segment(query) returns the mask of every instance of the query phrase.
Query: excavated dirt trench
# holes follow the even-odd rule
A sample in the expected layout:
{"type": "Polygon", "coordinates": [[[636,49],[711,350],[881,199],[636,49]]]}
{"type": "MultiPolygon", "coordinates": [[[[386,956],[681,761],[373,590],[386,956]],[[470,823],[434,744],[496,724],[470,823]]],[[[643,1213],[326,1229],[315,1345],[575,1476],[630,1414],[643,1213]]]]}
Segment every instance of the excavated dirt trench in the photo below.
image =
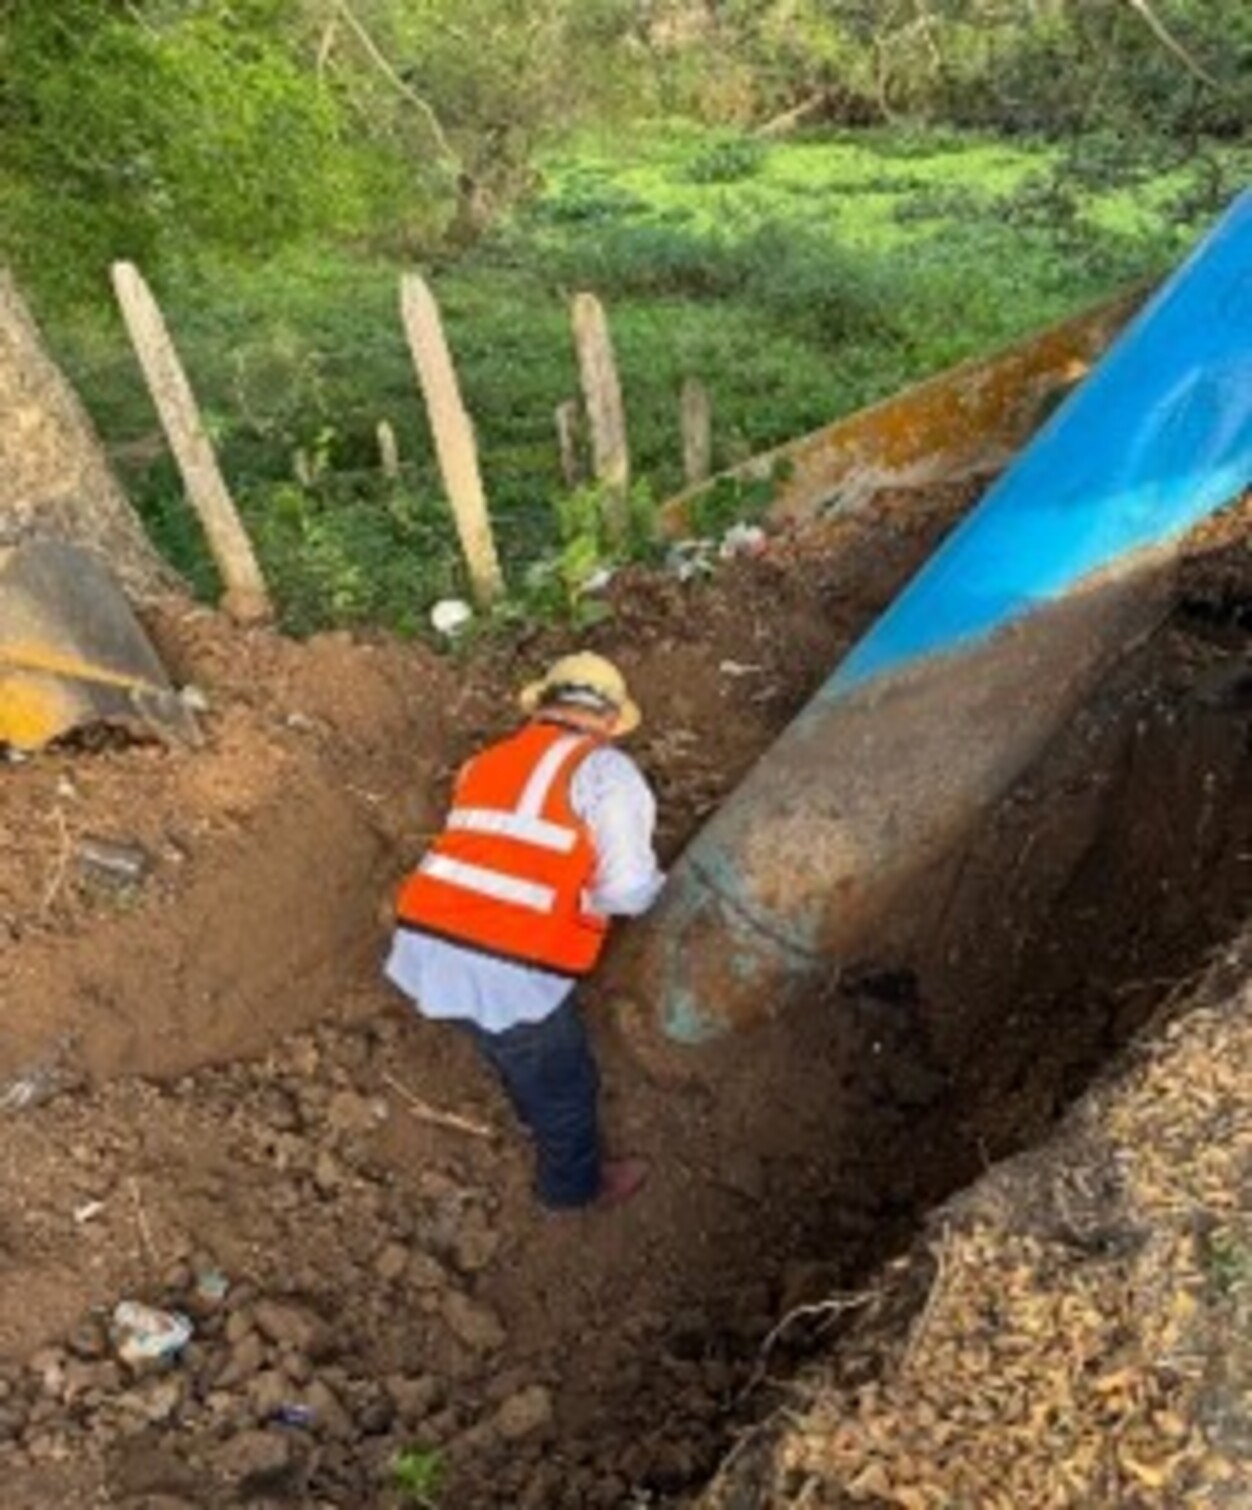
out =
{"type": "MultiPolygon", "coordinates": [[[[1252,884],[1246,641],[1252,584],[1245,508],[1196,538],[1173,619],[1128,661],[970,842],[901,912],[896,929],[801,1013],[693,1056],[689,1084],[653,1083],[593,1001],[610,1139],[652,1158],[654,1178],[636,1204],[602,1217],[547,1218],[530,1201],[527,1158],[498,1093],[458,1036],[412,1019],[376,980],[380,899],[432,821],[458,758],[507,719],[505,690],[558,646],[551,634],[450,665],[410,650],[330,638],[305,647],[229,632],[209,616],[169,616],[160,627],[169,655],[218,705],[208,751],[186,756],[132,748],[60,754],[6,773],[0,807],[8,839],[0,886],[9,945],[0,959],[0,1089],[26,1086],[37,1103],[9,1111],[0,1148],[0,1462],[7,1505],[400,1505],[388,1465],[407,1447],[439,1463],[446,1507],[623,1507],[676,1501],[698,1485],[813,1337],[796,1307],[856,1285],[915,1229],[922,1213],[997,1156],[1031,1141],[1246,915],[1252,884]],[[191,1312],[197,1336],[175,1370],[136,1378],[114,1361],[101,1321],[118,1299],[134,1296],[191,1312]],[[141,887],[116,890],[78,864],[81,837],[98,832],[141,842],[155,863],[141,887]]],[[[617,619],[596,640],[624,661],[651,714],[639,754],[660,787],[670,854],[778,729],[960,506],[952,494],[869,527],[848,521],[695,589],[646,578],[621,583],[617,619]]]]}

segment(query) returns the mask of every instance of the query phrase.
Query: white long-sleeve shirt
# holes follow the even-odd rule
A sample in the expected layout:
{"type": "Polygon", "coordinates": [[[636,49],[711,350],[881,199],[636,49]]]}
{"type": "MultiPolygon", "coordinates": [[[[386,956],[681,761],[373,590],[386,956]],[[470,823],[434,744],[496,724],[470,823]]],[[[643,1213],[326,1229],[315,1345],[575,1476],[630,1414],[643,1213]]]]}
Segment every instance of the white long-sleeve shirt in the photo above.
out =
{"type": "MultiPolygon", "coordinates": [[[[489,1032],[499,1033],[517,1025],[542,1020],[560,1005],[573,987],[568,976],[488,955],[430,935],[397,929],[384,969],[387,977],[430,1019],[468,1019],[489,1032]]],[[[653,904],[664,883],[653,848],[656,813],[655,799],[645,778],[630,757],[612,745],[596,748],[577,766],[570,784],[570,803],[576,815],[590,827],[597,863],[588,892],[588,903],[593,910],[615,916],[639,916],[653,904]]]]}

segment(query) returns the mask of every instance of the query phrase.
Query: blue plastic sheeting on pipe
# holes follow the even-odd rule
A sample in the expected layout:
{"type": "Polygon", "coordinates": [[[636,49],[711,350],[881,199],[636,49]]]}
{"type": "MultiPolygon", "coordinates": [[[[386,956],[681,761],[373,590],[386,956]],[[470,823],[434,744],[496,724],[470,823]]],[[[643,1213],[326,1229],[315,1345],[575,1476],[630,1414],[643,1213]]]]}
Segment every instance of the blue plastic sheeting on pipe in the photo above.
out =
{"type": "Polygon", "coordinates": [[[919,657],[950,651],[986,636],[1139,549],[1164,543],[1235,497],[1252,482],[1252,197],[1246,192],[1120,336],[1098,367],[1067,400],[967,519],[839,666],[818,697],[833,700],[869,679],[902,668],[919,657]]]}

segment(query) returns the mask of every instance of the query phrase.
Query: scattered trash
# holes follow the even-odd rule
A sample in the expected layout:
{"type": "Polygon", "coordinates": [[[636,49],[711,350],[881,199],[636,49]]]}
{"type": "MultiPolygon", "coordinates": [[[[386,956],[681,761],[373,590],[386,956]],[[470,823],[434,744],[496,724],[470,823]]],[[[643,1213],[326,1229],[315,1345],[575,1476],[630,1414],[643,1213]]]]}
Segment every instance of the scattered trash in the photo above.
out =
{"type": "Polygon", "coordinates": [[[698,576],[711,575],[715,570],[718,559],[725,560],[741,556],[754,556],[762,554],[768,546],[768,537],[765,530],[758,525],[740,522],[733,525],[716,541],[706,538],[694,538],[679,540],[671,546],[666,559],[666,569],[681,581],[687,581],[698,576]]]}
{"type": "Polygon", "coordinates": [[[21,1070],[13,1079],[0,1085],[0,1111],[18,1112],[28,1110],[49,1100],[58,1094],[82,1083],[82,1074],[69,1063],[75,1046],[76,1035],[68,1034],[60,1036],[45,1058],[21,1070]]]}
{"type": "Polygon", "coordinates": [[[558,579],[558,565],[555,558],[550,555],[531,562],[523,572],[523,585],[528,591],[537,592],[542,590],[558,579]]]}
{"type": "Polygon", "coordinates": [[[11,1111],[26,1110],[49,1098],[55,1091],[55,1073],[44,1069],[38,1069],[16,1077],[0,1088],[0,1110],[11,1111]]]}
{"type": "Polygon", "coordinates": [[[80,839],[76,847],[76,858],[80,868],[91,877],[118,887],[134,886],[142,882],[152,867],[153,859],[149,852],[137,843],[111,840],[88,834],[80,839]]]}
{"type": "Polygon", "coordinates": [[[456,637],[473,619],[473,611],[469,604],[459,599],[443,599],[436,603],[430,611],[430,622],[436,631],[450,638],[456,637]]]}
{"type": "Polygon", "coordinates": [[[676,541],[667,554],[665,563],[667,571],[681,582],[689,581],[697,577],[712,575],[715,569],[714,541],[702,538],[676,541]]]}
{"type": "Polygon", "coordinates": [[[209,711],[211,706],[209,698],[203,690],[194,684],[187,684],[179,690],[177,695],[182,705],[189,713],[204,713],[209,711]]]}
{"type": "Polygon", "coordinates": [[[722,538],[717,552],[721,558],[726,559],[742,555],[760,555],[767,546],[767,537],[765,532],[760,526],[741,523],[737,523],[730,528],[722,538]]]}
{"type": "Polygon", "coordinates": [[[118,1303],[112,1314],[111,1333],[120,1360],[133,1368],[174,1359],[190,1340],[194,1330],[191,1320],[181,1313],[162,1311],[137,1301],[126,1300],[118,1303]]]}
{"type": "Polygon", "coordinates": [[[733,677],[740,677],[763,673],[765,669],[762,665],[754,663],[741,663],[730,659],[719,662],[719,670],[722,674],[733,677]]]}
{"type": "Polygon", "coordinates": [[[614,568],[601,566],[590,573],[581,585],[580,590],[582,594],[593,594],[604,590],[612,581],[615,575],[614,568]]]}
{"type": "Polygon", "coordinates": [[[283,1405],[275,1412],[274,1419],[281,1424],[296,1427],[306,1428],[312,1426],[314,1422],[315,1412],[311,1406],[304,1404],[293,1403],[283,1405]]]}
{"type": "Polygon", "coordinates": [[[81,1225],[88,1223],[105,1210],[105,1202],[98,1200],[87,1200],[74,1207],[72,1214],[75,1223],[81,1225]]]}
{"type": "Polygon", "coordinates": [[[196,1299],[202,1302],[215,1305],[224,1300],[229,1290],[229,1279],[218,1269],[207,1269],[196,1273],[194,1292],[196,1299]]]}

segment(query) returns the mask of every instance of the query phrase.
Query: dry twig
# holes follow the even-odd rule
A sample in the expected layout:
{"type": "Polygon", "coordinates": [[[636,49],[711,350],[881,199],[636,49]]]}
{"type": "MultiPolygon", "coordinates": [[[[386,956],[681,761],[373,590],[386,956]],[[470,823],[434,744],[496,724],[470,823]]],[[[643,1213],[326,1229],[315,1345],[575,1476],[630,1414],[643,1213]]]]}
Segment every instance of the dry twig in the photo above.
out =
{"type": "Polygon", "coordinates": [[[316,64],[316,74],[319,84],[324,84],[326,72],[335,43],[340,19],[337,12],[332,12],[325,25],[318,44],[316,64]]]}
{"type": "Polygon", "coordinates": [[[1223,88],[1221,82],[1205,69],[1166,26],[1146,0],[1126,0],[1129,6],[1147,25],[1158,42],[1178,60],[1195,77],[1210,87],[1219,91],[1223,88]]]}
{"type": "Polygon", "coordinates": [[[434,1107],[416,1095],[390,1074],[384,1073],[381,1078],[404,1102],[410,1111],[421,1120],[493,1142],[496,1135],[495,1129],[479,1121],[434,1107]]]}
{"type": "Polygon", "coordinates": [[[158,1263],[158,1257],[147,1215],[142,1200],[138,1179],[132,1176],[128,1182],[142,1249],[146,1259],[154,1269],[158,1263]]]}
{"type": "Polygon", "coordinates": [[[440,154],[456,167],[460,167],[459,159],[447,137],[440,120],[432,106],[412,88],[389,61],[361,20],[346,0],[338,0],[337,14],[344,20],[373,64],[401,95],[410,101],[423,117],[440,154]]]}
{"type": "Polygon", "coordinates": [[[907,1375],[924,1342],[937,1306],[945,1290],[953,1243],[951,1228],[945,1227],[939,1242],[935,1248],[936,1272],[923,1308],[910,1333],[897,1373],[902,1377],[907,1375]]]}
{"type": "Polygon", "coordinates": [[[836,1296],[823,1301],[798,1305],[785,1314],[766,1336],[760,1347],[756,1363],[750,1376],[739,1393],[738,1401],[745,1400],[766,1378],[770,1353],[778,1340],[794,1321],[806,1317],[825,1317],[827,1327],[842,1314],[862,1307],[881,1297],[878,1291],[869,1291],[843,1296],[836,1296]]]}
{"type": "Polygon", "coordinates": [[[778,1420],[782,1413],[781,1407],[737,1434],[731,1446],[717,1467],[713,1477],[700,1498],[716,1510],[722,1502],[717,1498],[729,1482],[732,1469],[746,1450],[766,1434],[778,1420]]]}
{"type": "Polygon", "coordinates": [[[68,827],[62,809],[58,806],[52,812],[57,825],[60,840],[57,854],[41,904],[41,913],[46,916],[63,884],[68,867],[71,850],[71,841],[68,827]]]}

